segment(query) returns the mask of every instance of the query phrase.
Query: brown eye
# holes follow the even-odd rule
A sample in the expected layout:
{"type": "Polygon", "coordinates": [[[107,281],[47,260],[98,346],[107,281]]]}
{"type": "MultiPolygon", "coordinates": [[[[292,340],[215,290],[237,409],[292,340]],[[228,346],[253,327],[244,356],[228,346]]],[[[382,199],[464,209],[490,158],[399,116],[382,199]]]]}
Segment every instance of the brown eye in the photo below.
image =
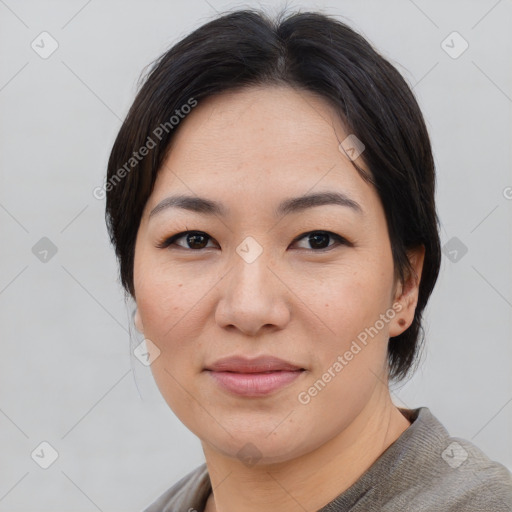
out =
{"type": "Polygon", "coordinates": [[[311,247],[304,247],[307,249],[312,249],[316,252],[322,251],[338,245],[351,245],[342,237],[334,233],[327,231],[314,231],[303,234],[294,241],[299,241],[305,239],[307,243],[311,247]],[[329,244],[329,239],[334,239],[335,243],[329,244]]]}
{"type": "Polygon", "coordinates": [[[185,231],[187,232],[182,232],[172,236],[172,237],[166,239],[162,242],[158,244],[158,248],[168,248],[172,246],[176,246],[180,248],[192,250],[199,250],[207,248],[207,244],[211,237],[204,232],[196,231],[185,231]],[[177,243],[177,241],[182,239],[185,241],[182,243],[177,243]]]}
{"type": "MultiPolygon", "coordinates": [[[[199,251],[208,248],[207,244],[212,238],[206,233],[199,231],[185,231],[172,236],[159,243],[156,247],[163,248],[179,248],[187,250],[199,251]],[[183,238],[184,242],[176,243],[183,238]]],[[[313,231],[301,235],[294,240],[295,243],[301,240],[305,239],[309,247],[304,247],[305,249],[320,252],[324,250],[329,250],[334,247],[341,245],[352,245],[345,239],[339,235],[328,231],[313,231]],[[332,239],[335,243],[329,243],[332,239]]]]}

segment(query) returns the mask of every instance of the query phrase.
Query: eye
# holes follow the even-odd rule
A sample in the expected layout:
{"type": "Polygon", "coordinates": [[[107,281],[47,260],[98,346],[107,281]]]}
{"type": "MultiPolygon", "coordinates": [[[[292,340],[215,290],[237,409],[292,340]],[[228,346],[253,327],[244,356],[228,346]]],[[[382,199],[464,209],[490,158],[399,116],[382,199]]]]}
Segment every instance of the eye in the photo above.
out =
{"type": "MultiPolygon", "coordinates": [[[[156,246],[159,248],[167,248],[174,245],[180,248],[198,251],[207,248],[207,242],[213,238],[204,232],[198,231],[184,231],[165,239],[156,246]],[[182,239],[185,241],[182,244],[176,242],[182,239]]],[[[347,245],[351,246],[352,244],[339,235],[328,231],[313,231],[303,234],[296,238],[293,243],[300,241],[307,238],[306,243],[311,245],[305,249],[310,249],[316,252],[327,250],[337,245],[347,245]],[[335,243],[329,245],[329,239],[333,239],[335,243]]]]}
{"type": "Polygon", "coordinates": [[[166,239],[159,243],[156,247],[162,248],[166,248],[173,245],[180,247],[184,249],[197,250],[207,248],[206,246],[207,240],[211,239],[211,237],[205,233],[200,231],[184,231],[186,232],[181,232],[166,239]],[[176,243],[179,239],[184,239],[184,245],[176,243]]]}
{"type": "MultiPolygon", "coordinates": [[[[323,250],[329,250],[333,247],[339,245],[351,245],[348,241],[339,235],[328,231],[313,231],[301,235],[293,241],[296,242],[301,240],[306,239],[306,243],[310,244],[315,251],[313,252],[319,252],[323,250]],[[329,239],[335,239],[335,244],[329,244],[329,239]]],[[[306,249],[310,249],[307,246],[306,249]]]]}

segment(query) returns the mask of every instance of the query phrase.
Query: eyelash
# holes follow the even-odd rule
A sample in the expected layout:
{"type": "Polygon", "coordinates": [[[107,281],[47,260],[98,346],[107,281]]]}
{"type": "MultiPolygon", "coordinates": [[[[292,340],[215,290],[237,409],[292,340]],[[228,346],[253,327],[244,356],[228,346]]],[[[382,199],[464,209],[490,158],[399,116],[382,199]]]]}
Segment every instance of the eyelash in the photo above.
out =
{"type": "MultiPolygon", "coordinates": [[[[172,245],[176,245],[177,248],[195,252],[199,252],[208,248],[194,249],[188,248],[177,245],[175,242],[189,234],[205,236],[210,240],[214,240],[206,232],[192,230],[190,231],[183,231],[165,239],[158,243],[156,247],[163,249],[169,248],[172,245]]],[[[314,249],[309,249],[314,252],[326,252],[333,249],[335,247],[341,245],[352,246],[354,245],[338,234],[328,231],[322,230],[316,230],[304,233],[295,238],[292,243],[298,242],[309,235],[316,234],[321,234],[333,238],[337,243],[321,249],[316,250],[314,249]]]]}

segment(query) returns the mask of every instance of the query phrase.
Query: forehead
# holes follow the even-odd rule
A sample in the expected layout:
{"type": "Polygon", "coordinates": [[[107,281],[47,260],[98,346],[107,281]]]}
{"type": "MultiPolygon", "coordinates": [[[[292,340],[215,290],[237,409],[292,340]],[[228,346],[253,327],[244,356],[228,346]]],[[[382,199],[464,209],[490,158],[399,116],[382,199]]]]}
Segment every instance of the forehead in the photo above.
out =
{"type": "Polygon", "coordinates": [[[232,156],[243,160],[256,159],[283,159],[280,155],[285,154],[288,158],[302,154],[316,146],[319,151],[325,146],[337,143],[337,137],[346,136],[344,129],[331,107],[321,98],[309,91],[293,89],[285,86],[258,86],[223,93],[200,101],[198,105],[179,127],[173,142],[173,148],[197,158],[205,156],[218,158],[223,155],[227,158],[232,156]]]}
{"type": "MultiPolygon", "coordinates": [[[[171,191],[215,197],[222,201],[245,198],[245,205],[269,202],[270,198],[304,194],[309,191],[332,189],[351,195],[357,202],[364,202],[364,195],[370,193],[369,186],[361,177],[339,145],[349,135],[332,107],[324,99],[309,91],[299,90],[284,86],[258,86],[227,92],[201,100],[188,116],[180,123],[156,182],[148,207],[152,207],[171,191]]],[[[360,157],[356,163],[365,168],[360,157]]]]}

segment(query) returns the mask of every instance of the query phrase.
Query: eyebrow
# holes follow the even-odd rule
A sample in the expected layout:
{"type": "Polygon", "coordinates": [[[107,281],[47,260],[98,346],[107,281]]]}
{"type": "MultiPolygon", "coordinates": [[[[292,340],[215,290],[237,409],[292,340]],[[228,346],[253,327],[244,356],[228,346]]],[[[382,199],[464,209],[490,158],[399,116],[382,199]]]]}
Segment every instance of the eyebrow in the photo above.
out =
{"type": "MultiPolygon", "coordinates": [[[[337,205],[349,208],[362,215],[364,209],[355,201],[343,193],[339,192],[322,192],[320,193],[314,193],[284,200],[277,208],[274,213],[276,217],[282,217],[291,213],[296,213],[314,207],[325,205],[337,205]]],[[[170,208],[178,208],[206,215],[226,217],[230,212],[223,204],[216,201],[196,196],[177,195],[165,198],[154,207],[149,214],[149,218],[161,212],[170,208]]]]}

